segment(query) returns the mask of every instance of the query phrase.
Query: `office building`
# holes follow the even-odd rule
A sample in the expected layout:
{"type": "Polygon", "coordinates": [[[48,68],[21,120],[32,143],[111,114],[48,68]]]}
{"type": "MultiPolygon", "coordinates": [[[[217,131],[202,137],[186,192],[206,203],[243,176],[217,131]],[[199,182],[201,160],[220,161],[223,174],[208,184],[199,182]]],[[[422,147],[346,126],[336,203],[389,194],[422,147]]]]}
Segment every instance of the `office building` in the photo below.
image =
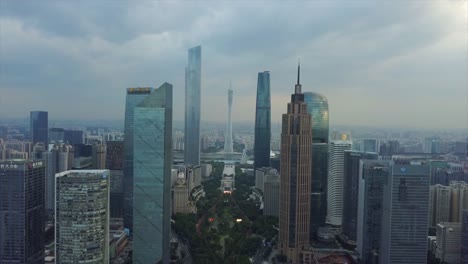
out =
{"type": "Polygon", "coordinates": [[[55,144],[64,143],[65,141],[65,130],[62,128],[50,128],[49,131],[49,143],[57,143],[55,144]]]}
{"type": "Polygon", "coordinates": [[[188,49],[188,64],[185,70],[185,128],[184,132],[185,136],[184,151],[184,163],[187,164],[200,165],[200,124],[201,116],[200,118],[201,100],[201,58],[202,54],[201,45],[188,49]]]}
{"type": "Polygon", "coordinates": [[[462,219],[461,223],[462,227],[461,232],[461,248],[460,263],[463,264],[468,264],[468,209],[464,209],[462,213],[462,219]]]}
{"type": "Polygon", "coordinates": [[[133,211],[133,263],[169,263],[170,245],[170,220],[171,178],[172,152],[172,84],[164,83],[141,101],[134,107],[133,132],[133,211]]]}
{"type": "Polygon", "coordinates": [[[106,145],[100,144],[94,144],[92,148],[93,148],[92,158],[93,162],[93,168],[96,169],[105,169],[106,167],[106,163],[105,165],[106,159],[106,145]]]}
{"type": "Polygon", "coordinates": [[[263,214],[272,216],[279,217],[279,205],[280,199],[279,201],[280,185],[280,176],[276,170],[272,171],[265,176],[263,185],[264,187],[262,201],[263,199],[263,214]]]}
{"type": "Polygon", "coordinates": [[[123,174],[124,146],[124,141],[107,141],[106,165],[106,169],[109,169],[111,174],[110,185],[110,216],[113,218],[123,218],[124,214],[123,207],[124,209],[124,197],[123,174]]]}
{"type": "Polygon", "coordinates": [[[39,143],[43,143],[46,147],[48,144],[48,112],[42,111],[31,111],[30,114],[30,139],[33,144],[39,143]]]}
{"type": "Polygon", "coordinates": [[[405,263],[427,263],[427,255],[428,216],[429,184],[429,166],[425,165],[406,165],[394,164],[392,171],[392,176],[384,189],[384,195],[382,232],[379,259],[379,263],[390,263],[394,264],[405,263]]]}
{"type": "Polygon", "coordinates": [[[183,171],[178,171],[177,175],[177,179],[173,187],[173,207],[172,211],[174,215],[180,213],[184,214],[191,213],[195,212],[196,210],[193,203],[190,198],[189,183],[184,169],[183,171]]]}
{"type": "Polygon", "coordinates": [[[461,241],[461,224],[452,222],[442,222],[437,224],[436,235],[436,250],[435,255],[441,262],[449,264],[459,264],[460,259],[461,241]]]}
{"type": "Polygon", "coordinates": [[[328,196],[327,203],[328,201],[327,222],[330,224],[336,226],[341,226],[342,222],[343,202],[343,195],[344,165],[344,150],[351,150],[352,142],[349,134],[343,133],[339,134],[335,132],[330,142],[329,149],[328,187],[328,196]]]}
{"type": "Polygon", "coordinates": [[[312,144],[312,117],[307,111],[307,106],[304,100],[304,94],[302,94],[300,80],[300,69],[298,66],[298,72],[297,83],[295,86],[295,93],[291,95],[291,101],[287,106],[287,113],[283,114],[282,119],[281,146],[280,201],[279,224],[279,232],[278,247],[280,254],[285,255],[288,262],[297,263],[301,263],[304,258],[303,252],[309,249],[310,223],[310,208],[311,178],[312,152],[311,148],[312,144]]]}
{"type": "Polygon", "coordinates": [[[228,117],[225,135],[224,148],[224,152],[227,153],[231,153],[234,151],[233,148],[233,143],[232,124],[232,110],[233,94],[233,90],[230,88],[228,91],[228,117]]]}
{"type": "Polygon", "coordinates": [[[221,185],[220,189],[224,194],[228,194],[233,193],[231,192],[235,190],[235,165],[231,164],[225,164],[223,170],[222,178],[221,181],[221,185]]]}
{"type": "Polygon", "coordinates": [[[379,153],[380,151],[380,141],[376,139],[363,139],[361,143],[360,150],[360,151],[365,152],[372,152],[379,153]]]}
{"type": "Polygon", "coordinates": [[[79,144],[83,144],[84,142],[84,140],[83,131],[79,130],[65,130],[64,133],[65,143],[73,145],[79,144]]]}
{"type": "Polygon", "coordinates": [[[317,93],[308,92],[304,92],[304,99],[307,106],[307,111],[312,117],[312,174],[313,176],[311,180],[311,209],[310,224],[311,238],[313,238],[317,232],[319,227],[324,226],[326,222],[327,210],[327,192],[328,164],[328,152],[329,130],[329,116],[328,101],[326,97],[317,93]]]}
{"type": "Polygon", "coordinates": [[[44,263],[44,203],[45,187],[44,166],[42,161],[20,160],[9,160],[5,161],[0,161],[0,264],[7,264],[16,263],[39,264],[44,263]]]}
{"type": "Polygon", "coordinates": [[[450,201],[450,222],[462,222],[463,213],[462,215],[463,210],[468,209],[468,183],[461,181],[452,181],[449,186],[451,194],[450,201]]]}
{"type": "Polygon", "coordinates": [[[383,212],[384,188],[388,183],[392,168],[393,163],[391,161],[365,160],[360,160],[359,184],[357,218],[357,245],[356,249],[363,264],[372,263],[377,263],[379,253],[381,238],[382,218],[383,212]]]}
{"type": "Polygon", "coordinates": [[[134,153],[134,133],[135,127],[134,122],[135,116],[134,114],[136,106],[152,93],[153,88],[146,87],[142,88],[128,88],[126,92],[125,121],[124,119],[124,158],[123,169],[124,175],[123,179],[124,193],[124,226],[133,232],[133,193],[134,153]]]}
{"type": "Polygon", "coordinates": [[[254,158],[254,169],[270,166],[270,153],[271,131],[271,110],[270,87],[270,73],[267,71],[258,73],[257,89],[256,102],[255,125],[254,158]]]}
{"type": "Polygon", "coordinates": [[[56,189],[55,204],[56,208],[55,223],[55,239],[56,263],[66,264],[83,263],[94,263],[105,264],[109,263],[109,190],[110,184],[109,180],[110,176],[109,170],[71,170],[56,174],[56,189]]]}
{"type": "Polygon", "coordinates": [[[378,154],[370,152],[361,152],[348,150],[344,152],[344,169],[343,192],[343,201],[342,224],[342,237],[349,245],[354,246],[356,245],[357,235],[357,224],[358,202],[360,171],[360,160],[378,160],[378,154]]]}

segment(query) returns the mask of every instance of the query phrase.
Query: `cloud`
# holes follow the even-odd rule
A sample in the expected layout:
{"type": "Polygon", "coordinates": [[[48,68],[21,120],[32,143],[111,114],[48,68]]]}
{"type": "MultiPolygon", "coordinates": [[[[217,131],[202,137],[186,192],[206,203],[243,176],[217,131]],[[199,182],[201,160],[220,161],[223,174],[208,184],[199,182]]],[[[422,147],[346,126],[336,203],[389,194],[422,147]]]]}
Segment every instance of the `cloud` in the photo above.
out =
{"type": "Polygon", "coordinates": [[[184,68],[187,62],[187,48],[202,44],[202,119],[222,121],[226,119],[226,92],[232,79],[234,93],[234,120],[253,120],[258,71],[271,70],[272,118],[275,123],[279,121],[294,86],[297,57],[301,57],[303,90],[321,92],[330,100],[331,124],[364,125],[369,123],[392,126],[436,127],[440,126],[463,127],[461,120],[467,120],[466,81],[467,18],[461,1],[434,2],[412,1],[407,2],[329,1],[257,1],[251,2],[235,1],[141,1],[137,2],[115,1],[50,1],[45,2],[0,1],[0,118],[26,116],[28,111],[36,109],[49,110],[51,118],[123,119],[125,88],[139,86],[157,86],[166,81],[174,84],[174,118],[183,121],[184,101],[184,68]],[[436,123],[426,116],[442,118],[441,122],[436,123]],[[454,116],[449,119],[442,116],[454,116]]]}

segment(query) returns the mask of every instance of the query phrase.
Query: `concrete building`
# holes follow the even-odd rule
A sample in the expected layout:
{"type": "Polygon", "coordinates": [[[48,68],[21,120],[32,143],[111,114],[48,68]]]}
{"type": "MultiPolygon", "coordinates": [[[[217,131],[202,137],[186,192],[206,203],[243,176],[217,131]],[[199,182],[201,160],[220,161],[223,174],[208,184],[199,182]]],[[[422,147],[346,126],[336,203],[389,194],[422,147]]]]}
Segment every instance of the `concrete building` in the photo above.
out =
{"type": "Polygon", "coordinates": [[[93,148],[93,153],[92,157],[93,161],[93,168],[96,169],[105,169],[106,167],[106,145],[102,144],[94,144],[92,148],[93,148]]]}
{"type": "Polygon", "coordinates": [[[109,170],[72,170],[56,174],[56,194],[55,237],[56,263],[66,264],[85,263],[109,264],[109,215],[110,175],[109,170]]]}
{"type": "Polygon", "coordinates": [[[179,172],[178,177],[173,187],[173,214],[182,213],[182,214],[193,213],[193,211],[194,213],[193,206],[189,200],[189,185],[187,181],[187,179],[184,172],[179,172]]]}
{"type": "Polygon", "coordinates": [[[384,187],[384,194],[382,230],[379,258],[379,263],[405,264],[412,263],[427,263],[427,255],[428,216],[429,184],[429,166],[425,165],[405,165],[395,164],[392,169],[392,176],[389,181],[389,184],[384,187]]]}
{"type": "Polygon", "coordinates": [[[328,191],[327,193],[328,197],[327,201],[328,203],[327,222],[332,225],[337,226],[342,226],[343,198],[344,167],[344,154],[345,150],[351,150],[352,144],[350,134],[344,133],[339,134],[335,132],[329,145],[329,157],[328,180],[328,191]]]}
{"type": "Polygon", "coordinates": [[[225,164],[223,171],[221,182],[221,191],[226,194],[228,194],[233,193],[231,192],[235,190],[235,165],[229,164],[225,164]]]}
{"type": "Polygon", "coordinates": [[[450,184],[451,197],[450,198],[450,222],[461,222],[463,217],[463,210],[468,209],[468,183],[461,181],[452,181],[450,184]]]}
{"type": "Polygon", "coordinates": [[[449,264],[459,264],[460,259],[461,241],[461,223],[442,222],[437,224],[436,237],[436,252],[435,256],[442,262],[449,264]]]}
{"type": "Polygon", "coordinates": [[[124,193],[123,172],[124,150],[124,141],[107,141],[106,150],[106,169],[110,170],[111,177],[110,182],[110,216],[113,218],[124,218],[124,193]]]}
{"type": "Polygon", "coordinates": [[[311,184],[312,158],[312,117],[307,111],[307,105],[304,100],[304,95],[301,91],[302,87],[300,83],[300,67],[298,67],[298,72],[297,83],[295,86],[295,91],[291,96],[291,101],[287,106],[287,113],[282,115],[281,149],[280,198],[279,227],[279,234],[278,245],[279,253],[286,256],[287,262],[294,263],[303,263],[304,256],[304,252],[309,249],[310,235],[310,215],[314,213],[310,211],[311,184]]]}
{"type": "Polygon", "coordinates": [[[43,161],[19,160],[7,160],[5,161],[0,161],[0,264],[7,264],[16,263],[39,264],[44,263],[44,218],[44,205],[45,187],[44,166],[43,161]]]}

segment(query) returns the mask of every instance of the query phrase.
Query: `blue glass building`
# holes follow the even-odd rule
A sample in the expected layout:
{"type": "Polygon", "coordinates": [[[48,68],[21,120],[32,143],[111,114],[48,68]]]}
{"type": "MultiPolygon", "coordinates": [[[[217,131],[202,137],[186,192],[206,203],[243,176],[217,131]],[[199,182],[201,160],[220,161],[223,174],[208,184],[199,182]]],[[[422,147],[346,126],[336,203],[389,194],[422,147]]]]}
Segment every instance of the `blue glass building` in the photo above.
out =
{"type": "Polygon", "coordinates": [[[42,111],[31,111],[30,114],[30,139],[33,144],[39,143],[43,143],[46,147],[48,144],[48,112],[42,111]]]}
{"type": "Polygon", "coordinates": [[[319,227],[325,225],[327,213],[327,186],[328,164],[328,152],[329,130],[329,115],[328,102],[326,97],[317,93],[309,92],[304,92],[304,99],[307,106],[308,113],[312,115],[312,172],[311,215],[310,219],[311,223],[310,229],[311,233],[311,238],[315,235],[319,227]]]}
{"type": "Polygon", "coordinates": [[[200,164],[200,120],[201,98],[201,46],[197,46],[188,50],[188,64],[185,70],[185,126],[184,157],[185,164],[198,165],[200,164]]]}
{"type": "Polygon", "coordinates": [[[124,128],[124,159],[123,170],[124,174],[123,178],[124,192],[124,226],[133,231],[133,165],[134,149],[133,145],[134,139],[134,112],[137,105],[153,91],[153,88],[146,87],[142,88],[127,88],[125,113],[124,128]]]}
{"type": "Polygon", "coordinates": [[[379,258],[379,263],[405,264],[412,263],[427,263],[427,251],[428,245],[427,241],[428,229],[429,193],[429,180],[430,170],[428,165],[400,165],[394,164],[392,171],[392,176],[390,177],[389,184],[384,187],[384,195],[382,225],[382,231],[379,258]]]}
{"type": "Polygon", "coordinates": [[[172,151],[172,84],[165,83],[160,87],[156,89],[136,106],[134,112],[133,161],[133,226],[133,263],[169,263],[170,247],[170,207],[172,151]]]}
{"type": "Polygon", "coordinates": [[[270,82],[270,73],[267,71],[258,73],[258,75],[256,105],[255,128],[254,155],[254,163],[255,169],[263,167],[270,167],[270,153],[271,131],[271,117],[270,82]]]}

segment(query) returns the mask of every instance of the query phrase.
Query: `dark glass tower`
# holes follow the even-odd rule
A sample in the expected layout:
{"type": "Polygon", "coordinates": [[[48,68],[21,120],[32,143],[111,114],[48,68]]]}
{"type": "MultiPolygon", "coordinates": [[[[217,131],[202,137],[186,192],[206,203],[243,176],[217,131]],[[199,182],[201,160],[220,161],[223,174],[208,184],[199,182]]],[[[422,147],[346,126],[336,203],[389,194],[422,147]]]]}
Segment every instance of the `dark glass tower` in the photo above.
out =
{"type": "Polygon", "coordinates": [[[185,70],[185,127],[184,158],[185,164],[200,165],[200,126],[201,92],[201,46],[197,46],[188,50],[188,64],[185,70]]]}
{"type": "Polygon", "coordinates": [[[0,161],[0,263],[5,264],[16,263],[39,264],[44,263],[44,228],[45,210],[44,206],[45,202],[45,177],[44,172],[45,168],[42,161],[14,160],[0,161]]]}
{"type": "Polygon", "coordinates": [[[468,263],[468,209],[464,209],[462,213],[462,228],[461,233],[462,231],[461,237],[462,235],[461,241],[462,239],[461,248],[461,262],[459,263],[468,263]]]}
{"type": "Polygon", "coordinates": [[[153,91],[153,88],[144,87],[146,88],[127,88],[125,113],[124,130],[124,162],[123,166],[124,176],[123,180],[124,186],[124,226],[128,228],[133,232],[133,178],[134,136],[134,112],[137,105],[153,91]]]}
{"type": "Polygon", "coordinates": [[[295,93],[291,95],[291,101],[287,107],[287,113],[282,116],[280,183],[279,235],[278,246],[281,255],[285,255],[288,263],[300,263],[301,261],[303,252],[309,248],[309,239],[310,215],[314,213],[310,211],[311,164],[312,128],[312,121],[311,116],[307,111],[307,106],[304,101],[304,95],[301,91],[301,87],[298,68],[298,79],[295,88],[295,93]]]}
{"type": "Polygon", "coordinates": [[[355,245],[357,237],[357,222],[358,200],[360,170],[360,162],[362,159],[371,160],[377,160],[379,154],[375,153],[352,151],[344,151],[344,168],[343,191],[343,203],[342,226],[342,234],[344,239],[351,245],[355,245]]]}
{"type": "Polygon", "coordinates": [[[319,227],[325,225],[327,213],[327,186],[328,164],[328,152],[329,130],[329,115],[328,102],[326,97],[316,93],[308,92],[304,92],[304,99],[307,106],[308,113],[312,115],[312,169],[311,206],[311,222],[310,224],[311,238],[315,235],[319,227]]]}
{"type": "Polygon", "coordinates": [[[106,169],[109,169],[111,174],[110,185],[110,216],[113,218],[123,218],[124,194],[123,178],[124,142],[122,141],[107,141],[106,169]]]}
{"type": "Polygon", "coordinates": [[[172,84],[165,83],[160,87],[156,89],[135,107],[134,112],[133,168],[134,172],[133,185],[133,216],[134,220],[133,243],[133,263],[169,263],[170,251],[170,214],[172,150],[172,84]]]}
{"type": "Polygon", "coordinates": [[[270,90],[270,73],[267,71],[258,73],[258,75],[256,105],[255,128],[254,155],[254,163],[255,169],[263,167],[270,167],[270,153],[271,131],[271,113],[270,90]]]}
{"type": "Polygon", "coordinates": [[[30,114],[30,139],[33,144],[39,143],[43,143],[46,147],[48,144],[48,112],[42,111],[31,111],[30,114]]]}

